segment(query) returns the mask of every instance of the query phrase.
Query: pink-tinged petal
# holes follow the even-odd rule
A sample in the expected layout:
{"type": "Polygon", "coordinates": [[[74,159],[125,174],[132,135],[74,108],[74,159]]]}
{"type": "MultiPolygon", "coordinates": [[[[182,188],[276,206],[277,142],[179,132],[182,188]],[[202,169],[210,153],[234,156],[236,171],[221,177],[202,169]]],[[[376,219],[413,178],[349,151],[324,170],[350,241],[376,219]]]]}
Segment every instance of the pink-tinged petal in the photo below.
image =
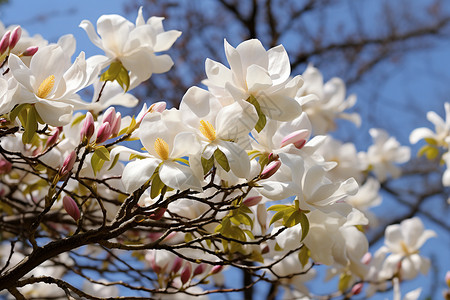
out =
{"type": "Polygon", "coordinates": [[[211,270],[210,274],[216,274],[222,271],[224,267],[223,265],[218,265],[214,266],[211,270]]]}
{"type": "Polygon", "coordinates": [[[22,32],[22,30],[20,26],[18,26],[11,32],[9,46],[10,50],[14,48],[20,39],[22,32]]]}
{"type": "Polygon", "coordinates": [[[193,172],[188,166],[182,165],[178,163],[169,161],[165,161],[160,167],[159,174],[161,181],[168,186],[175,189],[181,190],[185,190],[190,189],[201,192],[202,190],[202,186],[200,180],[195,176],[193,172]]]}
{"type": "Polygon", "coordinates": [[[111,135],[111,127],[110,123],[103,123],[99,128],[97,132],[96,143],[99,144],[105,142],[111,135]]]}
{"type": "Polygon", "coordinates": [[[124,185],[125,189],[129,194],[140,188],[143,184],[147,182],[153,174],[156,169],[161,161],[153,158],[149,158],[147,159],[137,160],[128,163],[125,167],[123,171],[122,178],[122,182],[124,185]]]}
{"type": "Polygon", "coordinates": [[[295,144],[301,142],[302,142],[303,145],[306,141],[305,140],[309,135],[309,130],[303,129],[301,130],[299,130],[295,131],[288,135],[283,138],[280,145],[280,148],[292,143],[293,144],[295,144]]]}
{"type": "Polygon", "coordinates": [[[4,52],[5,53],[9,46],[10,36],[11,32],[8,30],[3,36],[1,40],[0,41],[0,54],[1,56],[4,52]]]}
{"type": "MultiPolygon", "coordinates": [[[[38,51],[39,47],[35,46],[30,46],[32,47],[28,47],[22,54],[22,56],[32,56],[38,51]]],[[[1,54],[1,50],[0,52],[1,54]]]]}
{"type": "Polygon", "coordinates": [[[170,270],[174,273],[176,273],[181,269],[183,262],[183,260],[179,257],[177,256],[175,259],[174,263],[172,267],[172,270],[170,270]]]}
{"type": "Polygon", "coordinates": [[[81,215],[80,212],[79,208],[74,199],[68,196],[64,196],[63,199],[63,206],[66,212],[76,221],[78,221],[79,220],[81,215]]]}
{"type": "Polygon", "coordinates": [[[275,84],[279,84],[285,82],[289,77],[291,72],[289,58],[286,51],[282,45],[280,45],[275,47],[268,50],[267,53],[269,60],[268,70],[274,83],[275,84]]]}
{"type": "Polygon", "coordinates": [[[180,278],[183,285],[187,283],[191,277],[192,269],[191,264],[190,262],[186,262],[185,266],[182,272],[181,273],[180,278]]]}
{"type": "Polygon", "coordinates": [[[256,205],[262,200],[262,196],[252,196],[254,197],[250,197],[246,198],[243,202],[243,205],[250,207],[256,205]]]}
{"type": "Polygon", "coordinates": [[[251,65],[247,68],[246,77],[247,88],[250,94],[251,93],[256,93],[267,88],[271,87],[273,83],[271,78],[268,73],[267,70],[258,65],[251,65]]]}
{"type": "Polygon", "coordinates": [[[90,139],[93,135],[95,131],[95,126],[94,119],[91,113],[87,111],[85,119],[83,121],[82,128],[80,132],[80,136],[82,141],[85,136],[89,142],[90,139]]]}
{"type": "Polygon", "coordinates": [[[102,123],[108,123],[112,124],[114,123],[115,115],[116,117],[116,112],[114,107],[109,107],[105,112],[103,115],[102,123]]]}
{"type": "Polygon", "coordinates": [[[12,167],[12,163],[0,157],[0,174],[7,174],[11,171],[12,167]]]}
{"type": "Polygon", "coordinates": [[[85,30],[89,38],[93,44],[101,49],[103,49],[102,41],[96,32],[94,27],[92,23],[88,20],[83,20],[79,25],[79,27],[85,30]]]}
{"type": "Polygon", "coordinates": [[[205,264],[202,263],[200,264],[194,269],[193,276],[196,276],[202,274],[206,269],[206,268],[205,264]]]}
{"type": "Polygon", "coordinates": [[[261,179],[267,179],[274,175],[278,170],[281,166],[281,161],[276,160],[271,162],[266,166],[264,168],[260,176],[261,179]]]}
{"type": "Polygon", "coordinates": [[[69,173],[72,169],[77,158],[77,155],[75,151],[72,151],[65,159],[61,168],[59,172],[60,176],[63,176],[69,173]]]}

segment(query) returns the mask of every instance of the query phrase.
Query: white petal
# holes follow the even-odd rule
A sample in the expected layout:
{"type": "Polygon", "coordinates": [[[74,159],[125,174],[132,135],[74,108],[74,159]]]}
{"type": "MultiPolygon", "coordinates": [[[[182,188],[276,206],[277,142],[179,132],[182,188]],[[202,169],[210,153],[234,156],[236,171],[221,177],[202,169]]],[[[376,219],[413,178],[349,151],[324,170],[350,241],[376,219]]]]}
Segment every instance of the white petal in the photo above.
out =
{"type": "Polygon", "coordinates": [[[286,51],[282,45],[269,49],[267,52],[269,60],[268,70],[271,77],[274,83],[274,84],[278,84],[285,81],[289,78],[291,70],[290,69],[290,65],[289,58],[286,51]]]}
{"type": "Polygon", "coordinates": [[[80,23],[79,27],[85,30],[89,38],[93,44],[101,49],[103,49],[102,41],[96,32],[94,27],[92,23],[88,20],[84,20],[80,23]]]}
{"type": "Polygon", "coordinates": [[[173,162],[169,161],[165,161],[161,166],[159,172],[160,180],[168,186],[175,189],[181,190],[192,189],[201,192],[202,190],[202,186],[200,180],[196,177],[191,169],[187,166],[183,165],[173,162]]]}
{"type": "Polygon", "coordinates": [[[153,174],[155,170],[158,166],[161,161],[153,158],[147,158],[149,159],[138,160],[130,162],[126,165],[123,171],[122,178],[122,182],[124,185],[125,189],[129,194],[140,188],[144,183],[148,181],[153,174]]]}

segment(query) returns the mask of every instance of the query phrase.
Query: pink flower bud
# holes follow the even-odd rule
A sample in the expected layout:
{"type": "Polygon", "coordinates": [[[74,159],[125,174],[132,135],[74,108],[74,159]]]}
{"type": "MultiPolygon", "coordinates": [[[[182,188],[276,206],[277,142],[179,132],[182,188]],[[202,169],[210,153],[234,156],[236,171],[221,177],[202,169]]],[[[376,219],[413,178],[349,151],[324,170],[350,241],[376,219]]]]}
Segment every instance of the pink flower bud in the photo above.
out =
{"type": "Polygon", "coordinates": [[[86,137],[88,141],[93,135],[95,131],[95,128],[94,119],[91,113],[87,111],[86,116],[83,122],[82,128],[80,134],[81,140],[85,139],[83,138],[86,137]]]}
{"type": "Polygon", "coordinates": [[[267,179],[269,178],[276,173],[276,172],[281,166],[281,162],[278,160],[276,160],[269,163],[269,164],[265,166],[260,176],[261,179],[267,179]]]}
{"type": "Polygon", "coordinates": [[[148,112],[157,112],[162,113],[166,108],[166,102],[162,101],[158,102],[157,102],[153,104],[152,104],[148,110],[148,112]]]}
{"type": "Polygon", "coordinates": [[[103,123],[98,130],[97,134],[96,143],[98,144],[103,142],[107,140],[111,135],[111,128],[110,123],[106,122],[108,123],[103,123]]]}
{"type": "Polygon", "coordinates": [[[352,287],[351,292],[352,295],[356,295],[360,294],[363,288],[363,283],[358,283],[356,284],[352,287]]]}
{"type": "Polygon", "coordinates": [[[109,107],[105,112],[103,115],[102,123],[110,123],[110,125],[113,125],[116,115],[116,112],[114,107],[109,107]]]}
{"type": "Polygon", "coordinates": [[[193,276],[196,276],[203,273],[206,269],[206,266],[203,264],[199,264],[195,269],[193,273],[193,276]]]}
{"type": "Polygon", "coordinates": [[[214,266],[211,270],[210,274],[216,274],[222,271],[224,267],[223,265],[218,265],[214,266]]]}
{"type": "Polygon", "coordinates": [[[121,120],[121,113],[119,112],[117,112],[115,117],[114,122],[111,126],[112,127],[111,132],[112,136],[117,136],[120,130],[121,120]]]}
{"type": "Polygon", "coordinates": [[[64,196],[63,201],[63,206],[66,212],[76,221],[78,221],[80,218],[81,214],[77,204],[74,199],[68,196],[64,196]]]}
{"type": "Polygon", "coordinates": [[[12,167],[12,166],[11,162],[10,162],[5,159],[0,158],[0,174],[7,174],[11,171],[12,167]]]}
{"type": "Polygon", "coordinates": [[[279,158],[279,156],[277,154],[271,153],[268,155],[268,161],[271,162],[275,160],[278,160],[279,158]]]}
{"type": "Polygon", "coordinates": [[[22,56],[32,56],[38,51],[39,47],[35,46],[30,46],[32,47],[28,47],[22,54],[22,56]]]}
{"type": "Polygon", "coordinates": [[[58,128],[54,128],[51,134],[47,140],[46,142],[45,149],[46,149],[54,145],[57,141],[59,137],[60,131],[60,129],[58,128]]]}
{"type": "Polygon", "coordinates": [[[300,140],[299,142],[294,143],[294,146],[298,149],[304,148],[302,147],[306,144],[306,140],[302,139],[304,140],[300,140]]]}
{"type": "Polygon", "coordinates": [[[60,176],[63,176],[69,173],[72,169],[76,160],[77,156],[75,151],[72,151],[66,158],[59,172],[60,176]]]}
{"type": "Polygon", "coordinates": [[[17,26],[12,32],[10,38],[9,47],[11,51],[14,47],[15,47],[19,40],[21,36],[22,30],[20,26],[17,26]]]}
{"type": "Polygon", "coordinates": [[[183,284],[186,284],[189,280],[191,278],[192,268],[190,263],[188,262],[187,262],[182,272],[181,273],[180,278],[183,284]]]}
{"type": "Polygon", "coordinates": [[[254,197],[249,197],[244,200],[243,203],[245,205],[248,207],[250,207],[256,205],[262,200],[262,196],[252,196],[254,197]]]}
{"type": "Polygon", "coordinates": [[[158,208],[155,213],[154,213],[149,216],[151,220],[152,219],[155,220],[160,220],[163,216],[166,211],[166,208],[158,208]]]}
{"type": "Polygon", "coordinates": [[[183,261],[180,257],[176,257],[174,263],[172,267],[172,271],[173,273],[177,273],[181,268],[183,263],[183,261]]]}
{"type": "Polygon", "coordinates": [[[10,36],[11,32],[8,30],[3,36],[1,40],[0,41],[0,55],[4,54],[8,48],[10,43],[10,36]]]}
{"type": "Polygon", "coordinates": [[[162,268],[156,264],[155,255],[157,254],[153,251],[154,252],[149,253],[149,255],[145,257],[148,258],[150,265],[155,273],[160,273],[162,270],[162,268]]]}
{"type": "Polygon", "coordinates": [[[301,130],[295,131],[283,138],[282,142],[281,140],[280,148],[285,146],[289,144],[293,144],[297,146],[296,144],[303,142],[304,145],[304,140],[308,137],[309,133],[309,131],[305,129],[303,129],[301,130]]]}

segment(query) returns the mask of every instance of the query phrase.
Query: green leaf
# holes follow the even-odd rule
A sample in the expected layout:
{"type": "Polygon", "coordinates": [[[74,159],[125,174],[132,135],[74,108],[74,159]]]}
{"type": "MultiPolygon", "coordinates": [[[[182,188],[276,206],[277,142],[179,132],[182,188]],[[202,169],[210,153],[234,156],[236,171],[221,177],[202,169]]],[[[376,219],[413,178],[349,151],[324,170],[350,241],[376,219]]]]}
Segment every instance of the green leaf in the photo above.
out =
{"type": "Polygon", "coordinates": [[[91,158],[91,163],[94,174],[95,176],[99,170],[100,171],[103,166],[105,162],[105,160],[101,159],[97,153],[95,151],[91,158]]]}
{"type": "Polygon", "coordinates": [[[253,261],[258,261],[256,262],[264,263],[264,259],[261,254],[260,252],[254,251],[253,251],[250,257],[253,261]]]}
{"type": "Polygon", "coordinates": [[[280,244],[276,243],[274,249],[276,251],[283,251],[283,249],[278,245],[280,244]]]}
{"type": "Polygon", "coordinates": [[[221,150],[217,148],[214,153],[214,157],[217,163],[227,172],[231,171],[230,170],[230,168],[227,157],[225,155],[221,150]]]}
{"type": "Polygon", "coordinates": [[[342,273],[340,276],[338,286],[339,292],[340,290],[343,294],[349,287],[349,285],[352,277],[351,275],[346,273],[342,273]]]}
{"type": "Polygon", "coordinates": [[[38,128],[38,124],[36,116],[36,111],[33,107],[29,107],[25,110],[26,111],[22,110],[21,114],[25,112],[26,112],[25,122],[24,126],[25,130],[22,136],[22,143],[27,144],[31,143],[35,135],[38,128]]]}
{"type": "Polygon", "coordinates": [[[303,245],[298,254],[298,258],[303,267],[305,267],[309,260],[310,254],[310,252],[308,248],[304,245],[303,245]]]}
{"type": "Polygon", "coordinates": [[[135,119],[134,116],[133,116],[131,120],[131,122],[129,126],[128,127],[128,131],[127,129],[126,134],[130,134],[135,130],[136,124],[137,124],[135,119]]]}
{"type": "Polygon", "coordinates": [[[283,225],[287,227],[292,227],[300,223],[300,217],[302,213],[300,211],[296,210],[294,211],[284,215],[286,216],[283,218],[285,221],[283,225]]]}
{"type": "Polygon", "coordinates": [[[191,241],[192,239],[193,241],[193,237],[192,234],[188,232],[187,234],[186,232],[184,239],[186,243],[191,241]]]}
{"type": "Polygon", "coordinates": [[[260,164],[261,168],[262,171],[264,168],[268,163],[269,162],[268,155],[261,155],[259,158],[258,163],[260,164]]]}
{"type": "Polygon", "coordinates": [[[21,105],[17,105],[9,114],[9,119],[12,121],[14,121],[23,109],[27,108],[31,105],[29,104],[19,104],[21,105]]]}
{"type": "Polygon", "coordinates": [[[270,222],[269,226],[276,222],[277,221],[283,218],[284,214],[284,211],[280,211],[276,213],[272,218],[270,222]]]}
{"type": "Polygon", "coordinates": [[[250,230],[243,230],[251,240],[255,240],[255,238],[253,234],[250,230]]]}
{"type": "Polygon", "coordinates": [[[288,209],[293,206],[288,205],[278,204],[279,205],[274,205],[268,208],[267,210],[270,211],[282,211],[288,209]]]}
{"type": "Polygon", "coordinates": [[[119,160],[119,155],[116,155],[114,158],[112,163],[108,169],[109,170],[111,170],[116,165],[119,160]]]}
{"type": "Polygon", "coordinates": [[[99,146],[101,147],[96,148],[94,154],[98,155],[100,158],[106,161],[110,161],[110,154],[108,150],[103,146],[99,146]]]}
{"type": "Polygon", "coordinates": [[[123,89],[125,93],[126,92],[127,92],[129,88],[130,84],[130,78],[127,70],[123,67],[122,67],[116,79],[116,80],[123,89]]]}
{"type": "Polygon", "coordinates": [[[305,213],[301,212],[300,217],[300,222],[302,229],[302,234],[301,241],[303,241],[307,235],[309,231],[310,226],[309,225],[309,221],[305,213]]]}
{"type": "Polygon", "coordinates": [[[161,180],[158,173],[157,172],[152,181],[150,192],[150,196],[152,200],[153,199],[157,197],[161,192],[165,185],[161,180]]]}
{"type": "Polygon", "coordinates": [[[125,92],[128,90],[130,84],[130,80],[129,75],[127,70],[122,64],[120,61],[116,60],[116,61],[112,62],[107,70],[102,74],[100,79],[103,81],[117,81],[121,87],[122,87],[125,92]]]}
{"type": "Polygon", "coordinates": [[[201,161],[203,169],[204,175],[208,173],[212,168],[214,165],[214,158],[212,155],[209,160],[203,157],[201,157],[201,161]]]}
{"type": "Polygon", "coordinates": [[[255,126],[255,130],[259,133],[265,126],[267,121],[266,118],[266,117],[261,110],[260,106],[257,100],[254,96],[251,95],[247,100],[250,103],[254,106],[257,112],[258,116],[258,120],[255,126]]]}
{"type": "Polygon", "coordinates": [[[424,138],[424,139],[429,145],[436,146],[438,145],[437,141],[433,138],[424,138]]]}

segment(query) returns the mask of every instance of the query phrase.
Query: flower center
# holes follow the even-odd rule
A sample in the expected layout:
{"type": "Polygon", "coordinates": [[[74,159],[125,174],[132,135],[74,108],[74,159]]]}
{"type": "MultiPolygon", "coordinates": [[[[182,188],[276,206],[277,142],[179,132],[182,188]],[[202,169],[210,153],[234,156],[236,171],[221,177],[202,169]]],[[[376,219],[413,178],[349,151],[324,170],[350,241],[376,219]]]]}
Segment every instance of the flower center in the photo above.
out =
{"type": "Polygon", "coordinates": [[[204,136],[211,141],[214,141],[216,138],[216,132],[212,124],[207,121],[201,120],[200,123],[201,125],[199,129],[204,136]]]}
{"type": "Polygon", "coordinates": [[[169,157],[169,147],[167,143],[161,138],[157,138],[155,141],[154,146],[154,148],[159,157],[163,160],[167,160],[169,157]]]}
{"type": "Polygon", "coordinates": [[[36,95],[40,98],[45,98],[49,95],[53,88],[55,83],[55,77],[54,75],[50,75],[41,83],[39,87],[36,95]]]}

